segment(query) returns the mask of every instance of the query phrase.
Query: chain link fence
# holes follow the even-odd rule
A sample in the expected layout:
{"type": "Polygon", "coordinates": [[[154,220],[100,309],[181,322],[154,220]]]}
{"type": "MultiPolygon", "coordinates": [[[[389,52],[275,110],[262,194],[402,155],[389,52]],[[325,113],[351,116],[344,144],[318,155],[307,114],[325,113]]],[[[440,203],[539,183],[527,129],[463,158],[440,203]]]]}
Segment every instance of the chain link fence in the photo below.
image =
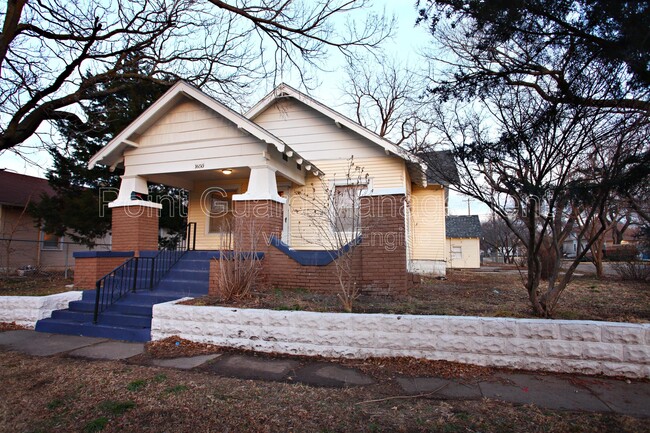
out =
{"type": "MultiPolygon", "coordinates": [[[[74,253],[80,251],[89,251],[88,247],[78,243],[52,236],[53,237],[45,237],[41,240],[15,239],[0,236],[0,275],[11,276],[32,277],[36,278],[56,274],[61,274],[66,278],[72,277],[74,270],[74,253]]],[[[110,250],[111,246],[109,243],[97,243],[93,249],[101,251],[110,250]]]]}

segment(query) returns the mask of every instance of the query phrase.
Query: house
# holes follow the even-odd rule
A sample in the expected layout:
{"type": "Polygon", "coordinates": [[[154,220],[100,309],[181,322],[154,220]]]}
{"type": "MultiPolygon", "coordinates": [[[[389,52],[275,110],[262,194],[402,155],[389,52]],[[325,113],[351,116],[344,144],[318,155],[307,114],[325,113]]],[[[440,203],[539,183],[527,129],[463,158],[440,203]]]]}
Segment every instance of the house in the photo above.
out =
{"type": "Polygon", "coordinates": [[[481,263],[480,252],[481,227],[479,218],[476,214],[469,216],[446,216],[446,230],[448,261],[449,268],[479,268],[481,263]]]}
{"type": "MultiPolygon", "coordinates": [[[[638,226],[628,226],[621,223],[617,223],[618,233],[615,232],[614,227],[610,227],[604,234],[604,238],[602,246],[605,257],[610,253],[616,254],[617,251],[633,251],[640,246],[640,239],[639,235],[640,229],[638,226]],[[618,243],[615,239],[617,234],[620,236],[618,243]]],[[[586,248],[588,241],[583,237],[578,244],[578,240],[580,229],[576,227],[568,234],[562,244],[562,252],[566,258],[574,258],[586,248]]],[[[597,222],[594,226],[594,230],[597,230],[599,226],[597,222]]],[[[587,256],[591,257],[591,252],[587,252],[587,256]]]]}
{"type": "Polygon", "coordinates": [[[108,205],[113,211],[113,251],[140,254],[157,249],[158,203],[133,199],[137,194],[146,195],[148,181],[189,190],[188,221],[195,229],[193,235],[196,250],[217,250],[237,246],[223,227],[237,221],[246,221],[256,229],[255,240],[250,236],[240,242],[239,248],[264,252],[264,280],[275,287],[305,287],[319,291],[331,290],[335,283],[332,263],[338,256],[323,241],[323,233],[342,232],[358,217],[363,231],[360,238],[346,247],[354,248],[356,277],[365,291],[382,293],[398,293],[406,290],[411,272],[444,274],[446,267],[445,224],[446,186],[432,180],[422,159],[393,144],[323,104],[285,84],[281,84],[242,116],[185,82],[178,82],[90,160],[90,168],[98,164],[124,168],[118,199],[108,205]],[[350,216],[342,226],[313,220],[313,202],[305,197],[328,199],[327,194],[343,194],[351,190],[358,192],[358,199],[348,200],[337,212],[350,216]],[[358,170],[355,176],[349,175],[351,164],[358,170]]]}
{"type": "Polygon", "coordinates": [[[46,179],[13,173],[5,170],[0,170],[0,231],[0,271],[13,273],[18,269],[31,267],[49,271],[58,271],[70,268],[74,265],[73,252],[88,250],[85,246],[74,243],[68,238],[46,233],[36,227],[34,220],[27,212],[28,204],[38,202],[42,194],[54,195],[54,192],[46,179]]]}

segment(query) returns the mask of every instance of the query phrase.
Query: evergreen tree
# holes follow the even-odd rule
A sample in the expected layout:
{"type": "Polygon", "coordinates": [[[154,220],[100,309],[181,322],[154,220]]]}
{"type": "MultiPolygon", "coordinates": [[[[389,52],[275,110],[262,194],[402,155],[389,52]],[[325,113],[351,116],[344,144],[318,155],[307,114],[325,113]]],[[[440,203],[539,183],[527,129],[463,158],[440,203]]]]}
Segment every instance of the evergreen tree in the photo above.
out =
{"type": "MultiPolygon", "coordinates": [[[[128,125],[167,90],[167,86],[150,82],[127,78],[122,78],[105,85],[99,85],[97,94],[103,94],[80,106],[87,120],[83,123],[72,118],[57,121],[57,129],[67,144],[63,149],[55,147],[49,149],[55,163],[46,175],[57,195],[51,197],[43,196],[38,204],[31,206],[30,212],[39,222],[46,232],[70,236],[73,240],[91,247],[111,230],[111,213],[107,205],[117,197],[122,169],[118,168],[112,171],[107,167],[97,166],[88,170],[88,160],[128,125]]],[[[154,199],[166,193],[179,199],[163,202],[160,225],[172,232],[179,231],[183,224],[182,215],[183,201],[179,191],[161,186],[152,187],[154,199]],[[175,205],[177,209],[173,212],[168,208],[175,205]]]]}

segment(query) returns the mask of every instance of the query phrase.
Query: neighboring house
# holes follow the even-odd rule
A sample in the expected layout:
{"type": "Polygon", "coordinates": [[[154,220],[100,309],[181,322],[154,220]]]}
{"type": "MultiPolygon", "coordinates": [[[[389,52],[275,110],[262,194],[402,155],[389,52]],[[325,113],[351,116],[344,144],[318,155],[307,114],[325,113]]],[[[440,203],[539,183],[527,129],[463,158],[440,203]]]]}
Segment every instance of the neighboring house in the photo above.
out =
{"type": "Polygon", "coordinates": [[[44,270],[62,270],[74,265],[73,255],[74,251],[87,251],[86,246],[75,244],[68,238],[45,233],[37,227],[33,218],[27,212],[28,204],[38,202],[42,194],[54,195],[54,192],[45,179],[13,173],[0,169],[0,236],[0,271],[5,272],[13,272],[21,268],[32,267],[44,270]]]}
{"type": "MultiPolygon", "coordinates": [[[[605,239],[603,245],[603,249],[606,253],[609,248],[610,250],[620,248],[620,245],[629,245],[638,247],[640,243],[639,234],[640,228],[635,226],[625,228],[620,244],[615,244],[611,229],[605,235],[605,239]]],[[[574,258],[585,248],[587,243],[583,238],[579,245],[578,242],[578,237],[579,229],[576,228],[567,236],[562,244],[562,250],[565,257],[570,258],[574,258]]],[[[623,224],[619,223],[619,229],[623,230],[623,224]]],[[[589,257],[592,254],[588,253],[589,257]]]]}
{"type": "Polygon", "coordinates": [[[574,258],[586,247],[586,243],[583,239],[579,244],[577,235],[575,232],[571,232],[565,239],[562,244],[562,249],[563,253],[566,258],[574,258]]]}
{"type": "MultiPolygon", "coordinates": [[[[342,191],[354,185],[346,175],[350,159],[364,170],[364,187],[362,193],[373,215],[361,216],[373,229],[363,234],[363,271],[367,278],[374,278],[372,286],[381,285],[379,279],[385,280],[387,287],[397,286],[403,290],[402,278],[392,283],[390,273],[406,277],[407,271],[444,273],[446,265],[445,240],[446,186],[441,183],[429,182],[426,165],[422,160],[317,101],[285,84],[281,84],[244,115],[239,114],[186,83],[180,81],[91,159],[89,165],[123,166],[125,171],[117,200],[108,205],[113,211],[113,251],[142,251],[156,249],[157,204],[133,199],[134,194],[147,194],[147,182],[154,182],[189,190],[188,222],[196,224],[196,249],[215,250],[223,247],[223,223],[231,219],[237,210],[255,204],[279,210],[278,227],[265,234],[267,244],[273,243],[276,235],[282,242],[279,247],[304,267],[306,253],[322,250],[319,232],[323,227],[316,226],[306,218],[304,194],[323,195],[322,178],[332,191],[342,191]],[[135,207],[151,209],[136,218],[132,217],[135,207]]],[[[275,223],[275,216],[268,217],[259,211],[255,215],[260,227],[275,223]]],[[[294,279],[294,288],[310,285],[294,279]]],[[[360,202],[349,204],[359,208],[360,202]]]]}
{"type": "Polygon", "coordinates": [[[480,249],[481,227],[479,218],[476,214],[469,216],[446,216],[446,230],[448,261],[449,268],[479,268],[481,263],[480,256],[480,249]]]}

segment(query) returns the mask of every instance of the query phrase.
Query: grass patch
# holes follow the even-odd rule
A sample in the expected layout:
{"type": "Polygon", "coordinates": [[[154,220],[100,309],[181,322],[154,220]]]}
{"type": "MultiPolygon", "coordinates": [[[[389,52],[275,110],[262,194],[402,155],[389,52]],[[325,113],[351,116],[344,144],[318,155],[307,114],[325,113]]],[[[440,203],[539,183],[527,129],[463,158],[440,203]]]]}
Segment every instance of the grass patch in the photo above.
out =
{"type": "Polygon", "coordinates": [[[117,416],[121,415],[125,413],[129,410],[135,408],[135,404],[132,400],[124,401],[116,401],[108,400],[103,402],[99,405],[99,409],[112,415],[117,416]]]}
{"type": "Polygon", "coordinates": [[[167,380],[167,376],[165,374],[161,373],[162,374],[156,374],[158,375],[154,376],[153,381],[157,383],[161,383],[167,380]]]}
{"type": "Polygon", "coordinates": [[[141,379],[137,380],[135,380],[131,382],[127,385],[127,390],[134,392],[138,391],[142,389],[146,386],[146,381],[141,379]]]}
{"type": "Polygon", "coordinates": [[[166,388],[165,392],[169,394],[176,394],[180,393],[189,389],[187,386],[183,385],[177,385],[175,386],[166,388]]]}
{"type": "Polygon", "coordinates": [[[107,425],[109,421],[107,417],[99,417],[89,422],[84,426],[83,431],[85,433],[93,433],[102,431],[107,425]]]}
{"type": "Polygon", "coordinates": [[[57,409],[60,407],[64,406],[65,402],[61,399],[57,399],[59,398],[55,399],[54,399],[49,402],[48,402],[47,406],[46,406],[48,410],[52,410],[52,411],[57,409]]]}

